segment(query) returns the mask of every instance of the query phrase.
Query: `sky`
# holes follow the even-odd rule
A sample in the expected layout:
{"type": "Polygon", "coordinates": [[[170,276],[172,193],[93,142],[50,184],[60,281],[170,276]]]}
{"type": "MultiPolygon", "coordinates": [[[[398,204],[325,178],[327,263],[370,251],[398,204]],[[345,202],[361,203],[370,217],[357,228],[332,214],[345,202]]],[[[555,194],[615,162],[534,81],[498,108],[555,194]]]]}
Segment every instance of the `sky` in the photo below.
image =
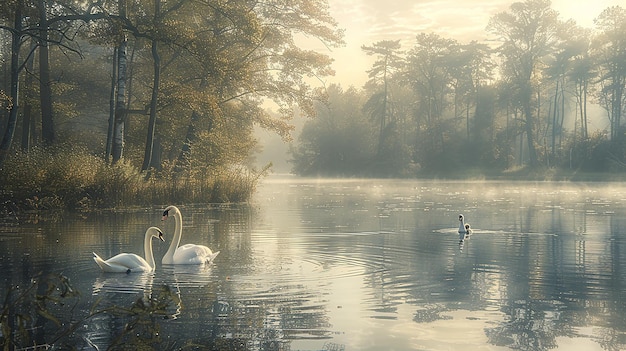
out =
{"type": "MultiPolygon", "coordinates": [[[[321,47],[319,49],[335,59],[333,65],[336,75],[326,79],[326,84],[337,83],[345,87],[351,86],[361,87],[367,79],[367,72],[374,59],[362,52],[361,45],[370,46],[379,40],[401,40],[405,49],[410,49],[417,34],[433,32],[447,38],[455,39],[463,44],[475,40],[480,41],[486,39],[488,34],[485,29],[491,16],[499,12],[508,11],[514,0],[328,0],[331,15],[337,20],[339,27],[345,30],[345,47],[330,50],[321,47]]],[[[593,28],[593,19],[608,7],[618,5],[626,8],[626,0],[552,0],[552,8],[559,12],[561,20],[573,19],[582,27],[593,28]]]]}

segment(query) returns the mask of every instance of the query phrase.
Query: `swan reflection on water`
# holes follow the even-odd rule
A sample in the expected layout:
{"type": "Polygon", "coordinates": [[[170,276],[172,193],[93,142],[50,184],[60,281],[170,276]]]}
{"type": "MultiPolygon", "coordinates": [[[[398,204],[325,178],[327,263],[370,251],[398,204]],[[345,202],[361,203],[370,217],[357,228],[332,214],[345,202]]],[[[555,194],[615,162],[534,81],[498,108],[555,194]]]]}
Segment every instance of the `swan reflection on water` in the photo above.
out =
{"type": "Polygon", "coordinates": [[[101,273],[96,279],[93,284],[93,295],[100,295],[106,293],[118,293],[129,294],[144,293],[151,294],[155,276],[155,272],[147,272],[149,273],[131,274],[117,274],[101,273]]]}
{"type": "MultiPolygon", "coordinates": [[[[180,290],[175,286],[156,283],[154,273],[120,275],[103,273],[93,282],[93,295],[99,297],[91,308],[93,313],[85,325],[85,332],[81,337],[91,350],[108,349],[113,345],[118,346],[127,342],[124,336],[132,334],[141,343],[145,340],[150,340],[159,334],[159,324],[162,319],[176,320],[183,309],[180,290]],[[152,316],[161,316],[156,319],[152,316]],[[129,325],[133,326],[129,330],[129,325]]],[[[134,344],[126,348],[135,349],[134,344]]]]}

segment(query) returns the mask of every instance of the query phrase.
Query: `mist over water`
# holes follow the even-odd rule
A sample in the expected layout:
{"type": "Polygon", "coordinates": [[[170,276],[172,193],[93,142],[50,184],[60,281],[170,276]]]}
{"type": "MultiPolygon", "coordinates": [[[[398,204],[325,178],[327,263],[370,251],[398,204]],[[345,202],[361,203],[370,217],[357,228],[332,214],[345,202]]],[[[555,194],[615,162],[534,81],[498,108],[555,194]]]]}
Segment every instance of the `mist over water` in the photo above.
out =
{"type": "MultiPolygon", "coordinates": [[[[272,176],[265,180],[251,204],[238,206],[180,206],[184,222],[182,243],[204,244],[222,252],[210,267],[162,266],[157,258],[157,272],[144,275],[102,274],[91,258],[92,250],[107,258],[120,252],[142,253],[142,236],[148,226],[157,225],[166,232],[166,244],[155,244],[155,257],[165,254],[175,224],[159,222],[164,205],[145,210],[83,216],[66,215],[55,220],[22,218],[19,226],[6,223],[0,230],[1,269],[0,288],[25,283],[38,271],[63,272],[82,294],[81,312],[87,312],[95,301],[126,305],[166,284],[180,299],[180,303],[169,308],[176,318],[161,321],[161,335],[166,344],[180,347],[190,340],[206,345],[217,341],[251,350],[317,350],[337,348],[348,350],[498,350],[521,349],[603,350],[624,348],[626,324],[625,288],[626,248],[625,220],[626,188],[618,183],[466,182],[408,180],[310,179],[272,176]],[[457,229],[461,212],[474,232],[460,244],[457,229]]],[[[79,333],[91,343],[103,349],[123,326],[112,316],[104,316],[88,321],[79,333]]],[[[86,341],[78,349],[91,349],[86,341]]]]}

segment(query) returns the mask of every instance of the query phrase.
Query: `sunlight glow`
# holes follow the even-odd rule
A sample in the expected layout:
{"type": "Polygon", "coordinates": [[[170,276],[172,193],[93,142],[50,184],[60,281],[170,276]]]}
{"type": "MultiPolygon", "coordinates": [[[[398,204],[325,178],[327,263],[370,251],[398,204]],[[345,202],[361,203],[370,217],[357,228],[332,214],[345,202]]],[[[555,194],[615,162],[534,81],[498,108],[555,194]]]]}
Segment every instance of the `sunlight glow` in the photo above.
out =
{"type": "MultiPolygon", "coordinates": [[[[404,50],[409,48],[417,34],[433,32],[447,38],[452,38],[464,43],[474,40],[480,41],[485,40],[488,34],[485,30],[490,17],[499,12],[507,11],[514,0],[473,0],[461,2],[449,0],[391,1],[367,0],[347,0],[345,1],[329,1],[331,14],[345,31],[346,47],[326,52],[335,59],[334,67],[336,75],[327,79],[327,83],[338,83],[346,87],[350,86],[361,87],[368,79],[366,71],[371,67],[373,58],[366,56],[361,49],[361,45],[370,45],[381,40],[402,40],[404,50]]],[[[624,0],[600,0],[596,1],[578,0],[552,0],[552,8],[559,12],[561,20],[573,19],[582,27],[593,28],[593,19],[609,6],[624,6],[624,0]]]]}

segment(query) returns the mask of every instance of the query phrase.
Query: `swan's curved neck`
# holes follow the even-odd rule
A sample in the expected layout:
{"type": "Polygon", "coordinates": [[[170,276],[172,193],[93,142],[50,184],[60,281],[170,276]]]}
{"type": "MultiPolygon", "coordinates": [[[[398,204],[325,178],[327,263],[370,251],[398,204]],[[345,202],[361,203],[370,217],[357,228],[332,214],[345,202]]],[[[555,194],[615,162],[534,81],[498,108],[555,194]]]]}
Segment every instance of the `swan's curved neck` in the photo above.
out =
{"type": "Polygon", "coordinates": [[[165,256],[172,256],[173,258],[174,253],[178,247],[181,239],[182,233],[182,216],[179,210],[173,210],[174,217],[175,223],[174,237],[173,237],[167,252],[166,252],[165,256]]]}
{"type": "Polygon", "coordinates": [[[460,220],[459,231],[460,232],[464,232],[466,229],[465,230],[464,218],[460,220]]]}
{"type": "Polygon", "coordinates": [[[152,234],[150,230],[148,230],[145,235],[144,243],[145,257],[146,261],[150,264],[150,267],[154,270],[156,266],[154,257],[153,253],[152,240],[152,234]]]}

